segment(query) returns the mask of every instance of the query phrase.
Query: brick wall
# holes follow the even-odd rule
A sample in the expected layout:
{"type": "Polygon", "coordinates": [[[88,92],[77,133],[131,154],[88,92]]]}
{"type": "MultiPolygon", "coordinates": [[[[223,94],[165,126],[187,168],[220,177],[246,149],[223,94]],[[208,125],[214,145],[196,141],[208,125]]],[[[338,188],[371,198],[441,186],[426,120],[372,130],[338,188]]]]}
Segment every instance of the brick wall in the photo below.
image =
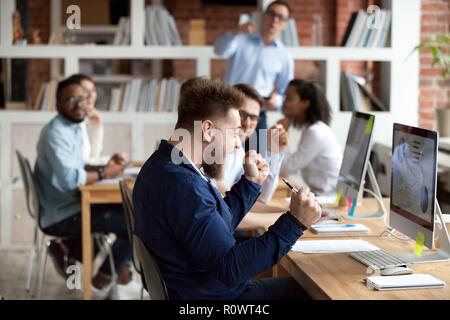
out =
{"type": "MultiPolygon", "coordinates": [[[[450,107],[450,79],[444,81],[441,76],[442,69],[436,65],[433,69],[431,65],[433,60],[431,53],[427,50],[423,50],[420,54],[420,86],[419,109],[419,126],[430,129],[436,129],[435,112],[435,107],[450,107]]],[[[450,10],[450,0],[422,0],[421,15],[421,40],[432,35],[449,32],[450,10]]]]}
{"type": "MultiPolygon", "coordinates": [[[[292,9],[292,16],[296,19],[300,43],[305,46],[311,44],[310,35],[312,13],[321,13],[323,22],[323,36],[324,44],[329,46],[340,45],[350,16],[353,11],[366,8],[368,4],[379,4],[379,0],[287,0],[292,9]]],[[[228,6],[201,6],[201,0],[167,0],[163,2],[175,18],[183,43],[188,43],[189,20],[197,18],[206,20],[206,39],[207,45],[212,45],[223,34],[234,27],[240,14],[254,11],[257,7],[247,6],[232,7],[228,6]]],[[[423,51],[420,55],[420,72],[419,125],[428,128],[435,128],[435,116],[434,109],[439,106],[449,107],[450,96],[449,89],[450,85],[449,80],[443,81],[440,76],[442,70],[431,67],[431,54],[423,51]]],[[[441,32],[449,32],[450,8],[450,0],[422,0],[421,38],[441,32]]],[[[30,13],[29,17],[30,29],[36,27],[41,30],[41,37],[44,43],[48,41],[49,33],[49,6],[50,0],[34,0],[29,2],[30,13]]],[[[30,60],[28,74],[29,93],[30,101],[33,101],[41,82],[49,80],[49,60],[30,60]]],[[[186,78],[195,75],[195,62],[191,60],[176,60],[165,64],[165,74],[169,74],[179,78],[186,78]]],[[[316,63],[312,61],[295,61],[295,76],[312,80],[318,80],[318,75],[316,63]]],[[[226,60],[213,60],[211,64],[211,76],[217,78],[223,78],[226,70],[226,60]]],[[[346,62],[342,62],[342,67],[352,73],[362,75],[365,66],[363,62],[346,62]]]]}
{"type": "MultiPolygon", "coordinates": [[[[39,90],[41,83],[50,80],[50,60],[46,59],[30,59],[28,62],[27,78],[28,86],[28,96],[29,98],[27,102],[29,109],[33,105],[39,90]]],[[[50,0],[34,0],[29,2],[29,29],[30,33],[34,29],[39,29],[42,43],[48,43],[50,31],[50,0]]]]}

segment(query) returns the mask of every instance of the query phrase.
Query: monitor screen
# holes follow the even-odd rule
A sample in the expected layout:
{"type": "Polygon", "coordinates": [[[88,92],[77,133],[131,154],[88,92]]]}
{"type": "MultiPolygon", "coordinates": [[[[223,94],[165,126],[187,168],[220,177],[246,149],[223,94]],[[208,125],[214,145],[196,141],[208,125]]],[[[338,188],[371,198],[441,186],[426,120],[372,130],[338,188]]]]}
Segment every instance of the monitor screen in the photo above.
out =
{"type": "Polygon", "coordinates": [[[391,210],[409,220],[433,232],[434,222],[434,215],[436,191],[437,136],[437,132],[398,124],[394,124],[392,154],[391,185],[391,210]]]}
{"type": "Polygon", "coordinates": [[[347,197],[357,197],[360,189],[368,157],[370,143],[374,121],[374,116],[369,114],[357,112],[352,115],[352,117],[346,143],[341,167],[338,180],[338,190],[342,188],[344,189],[344,195],[347,197]]]}

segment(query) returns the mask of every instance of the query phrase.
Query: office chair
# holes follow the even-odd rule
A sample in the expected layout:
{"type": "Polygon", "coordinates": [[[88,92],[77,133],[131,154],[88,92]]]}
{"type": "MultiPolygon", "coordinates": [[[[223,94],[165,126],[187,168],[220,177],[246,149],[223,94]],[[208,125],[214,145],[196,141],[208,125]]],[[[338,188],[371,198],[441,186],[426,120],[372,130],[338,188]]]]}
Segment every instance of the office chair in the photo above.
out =
{"type": "Polygon", "coordinates": [[[156,259],[152,255],[140,238],[133,234],[134,243],[138,257],[142,267],[142,277],[148,290],[151,300],[168,300],[168,295],[166,286],[158,265],[156,259]]]}
{"type": "MultiPolygon", "coordinates": [[[[28,160],[16,149],[16,154],[18,159],[21,175],[25,190],[27,210],[32,219],[35,221],[33,242],[30,253],[27,276],[26,290],[30,291],[30,295],[34,297],[36,293],[36,288],[38,291],[38,300],[41,296],[48,252],[48,248],[53,240],[60,242],[65,238],[46,234],[42,229],[40,223],[40,208],[38,192],[31,167],[28,160]],[[35,260],[37,264],[36,277],[34,281],[32,290],[30,290],[33,276],[33,267],[35,260]],[[38,240],[41,235],[41,241],[38,240]],[[44,256],[44,261],[41,260],[44,256]]],[[[93,233],[93,236],[98,246],[101,250],[99,254],[103,254],[105,249],[109,257],[113,278],[115,279],[116,275],[111,247],[111,240],[106,234],[100,233],[93,233]]]]}
{"type": "Polygon", "coordinates": [[[132,202],[132,193],[123,179],[119,184],[122,197],[122,200],[130,243],[132,255],[133,265],[140,275],[143,283],[141,294],[141,300],[143,297],[143,293],[144,287],[149,293],[149,295],[152,300],[168,300],[167,290],[163,279],[156,261],[148,251],[140,239],[133,234],[134,228],[134,210],[132,202]],[[141,242],[140,244],[136,242],[141,242]]]}

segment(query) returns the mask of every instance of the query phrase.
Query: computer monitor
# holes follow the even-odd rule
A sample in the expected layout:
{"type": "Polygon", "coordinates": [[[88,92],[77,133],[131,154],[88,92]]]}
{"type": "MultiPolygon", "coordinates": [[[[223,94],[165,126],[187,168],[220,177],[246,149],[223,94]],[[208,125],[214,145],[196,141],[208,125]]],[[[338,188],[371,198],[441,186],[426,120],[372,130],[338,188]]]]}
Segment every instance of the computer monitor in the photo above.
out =
{"type": "MultiPolygon", "coordinates": [[[[437,132],[420,128],[394,123],[393,130],[392,159],[391,179],[390,226],[414,240],[418,238],[419,231],[424,237],[424,245],[429,248],[433,248],[435,225],[436,205],[437,163],[438,136],[437,132]]],[[[400,255],[409,262],[433,262],[448,258],[448,235],[440,215],[442,236],[440,236],[442,250],[429,257],[425,255],[421,258],[413,254],[400,255]]]]}
{"type": "Polygon", "coordinates": [[[366,114],[368,113],[355,112],[352,116],[344,152],[343,158],[338,179],[337,190],[339,193],[342,188],[343,192],[342,195],[347,198],[357,199],[363,185],[363,179],[366,173],[370,150],[370,145],[375,117],[374,115],[366,114]]]}
{"type": "Polygon", "coordinates": [[[438,136],[436,132],[424,129],[399,124],[395,123],[393,129],[391,184],[390,225],[394,228],[415,240],[419,231],[425,236],[425,246],[429,248],[433,248],[433,237],[435,213],[436,190],[437,172],[436,168],[437,158],[437,142],[438,136]]]}

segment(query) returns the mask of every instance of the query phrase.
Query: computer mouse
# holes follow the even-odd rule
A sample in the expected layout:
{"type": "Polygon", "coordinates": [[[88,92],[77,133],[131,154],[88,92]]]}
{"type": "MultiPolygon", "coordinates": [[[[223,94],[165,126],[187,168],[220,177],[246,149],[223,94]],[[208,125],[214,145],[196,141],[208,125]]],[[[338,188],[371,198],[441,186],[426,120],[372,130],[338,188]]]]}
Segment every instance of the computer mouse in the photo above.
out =
{"type": "Polygon", "coordinates": [[[400,266],[396,266],[398,267],[390,267],[382,269],[380,273],[382,276],[401,275],[411,274],[414,273],[414,270],[410,269],[411,268],[400,266]]]}

